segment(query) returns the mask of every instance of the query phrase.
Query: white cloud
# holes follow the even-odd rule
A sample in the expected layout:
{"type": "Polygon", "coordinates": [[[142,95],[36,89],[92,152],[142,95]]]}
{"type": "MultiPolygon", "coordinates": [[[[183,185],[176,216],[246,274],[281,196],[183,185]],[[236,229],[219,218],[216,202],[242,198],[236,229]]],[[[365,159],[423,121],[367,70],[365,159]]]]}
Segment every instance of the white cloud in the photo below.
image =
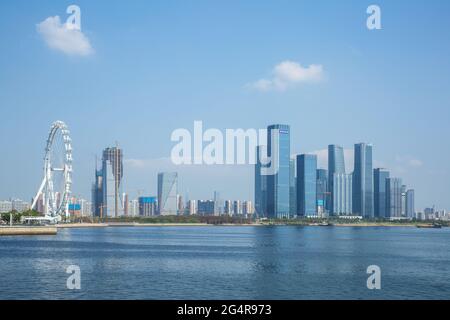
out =
{"type": "Polygon", "coordinates": [[[272,72],[272,77],[269,79],[263,78],[246,86],[261,91],[284,91],[299,84],[306,83],[317,83],[324,79],[324,75],[323,66],[313,64],[307,67],[302,67],[299,63],[287,60],[282,62],[275,66],[272,72]]]}
{"type": "Polygon", "coordinates": [[[66,23],[62,24],[58,15],[53,17],[49,17],[37,25],[37,30],[39,34],[41,34],[46,43],[50,48],[61,51],[68,55],[72,55],[87,56],[93,53],[94,51],[87,37],[80,30],[68,27],[66,23]]]}

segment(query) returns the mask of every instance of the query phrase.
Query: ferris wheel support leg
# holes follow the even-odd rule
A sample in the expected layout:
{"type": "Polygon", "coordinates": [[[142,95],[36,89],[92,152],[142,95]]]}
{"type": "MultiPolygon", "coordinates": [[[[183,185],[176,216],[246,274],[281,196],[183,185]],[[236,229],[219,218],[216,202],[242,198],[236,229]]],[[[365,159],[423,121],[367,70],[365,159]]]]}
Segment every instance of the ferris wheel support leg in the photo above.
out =
{"type": "Polygon", "coordinates": [[[45,176],[38,191],[34,199],[32,204],[31,209],[35,209],[35,207],[39,198],[39,197],[42,193],[44,186],[45,188],[46,180],[46,179],[45,176]]]}

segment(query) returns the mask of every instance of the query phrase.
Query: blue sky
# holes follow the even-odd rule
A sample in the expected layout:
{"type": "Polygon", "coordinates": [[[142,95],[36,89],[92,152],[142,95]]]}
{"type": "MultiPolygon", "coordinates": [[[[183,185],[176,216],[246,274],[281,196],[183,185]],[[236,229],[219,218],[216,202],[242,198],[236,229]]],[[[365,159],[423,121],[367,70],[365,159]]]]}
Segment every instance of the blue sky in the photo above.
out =
{"type": "MultiPolygon", "coordinates": [[[[202,120],[206,128],[263,128],[272,123],[291,124],[292,153],[318,152],[323,158],[325,148],[331,143],[341,144],[348,150],[361,141],[374,143],[374,163],[392,170],[392,175],[401,177],[409,187],[416,189],[416,204],[419,209],[433,205],[450,209],[450,151],[448,139],[450,112],[450,60],[449,21],[450,2],[446,1],[359,1],[13,1],[0,3],[0,113],[2,121],[0,128],[1,163],[0,198],[18,197],[29,200],[40,184],[45,139],[52,121],[63,120],[71,127],[74,149],[74,194],[89,198],[94,169],[94,160],[103,148],[118,141],[125,153],[125,189],[132,196],[156,193],[156,175],[159,170],[172,169],[166,161],[174,144],[170,139],[171,132],[179,127],[192,130],[194,120],[202,120]],[[71,3],[81,7],[82,32],[94,50],[89,55],[70,55],[48,46],[43,35],[37,31],[37,25],[50,17],[59,16],[63,23],[67,18],[66,9],[71,3]],[[274,67],[285,61],[293,61],[303,66],[320,65],[323,69],[322,81],[297,84],[283,91],[261,91],[247,86],[258,79],[271,79],[274,67]],[[366,7],[375,3],[382,8],[382,30],[369,31],[366,27],[366,7]]],[[[224,199],[253,199],[252,167],[198,167],[180,169],[180,190],[194,199],[212,197],[213,190],[219,190],[224,199]]]]}

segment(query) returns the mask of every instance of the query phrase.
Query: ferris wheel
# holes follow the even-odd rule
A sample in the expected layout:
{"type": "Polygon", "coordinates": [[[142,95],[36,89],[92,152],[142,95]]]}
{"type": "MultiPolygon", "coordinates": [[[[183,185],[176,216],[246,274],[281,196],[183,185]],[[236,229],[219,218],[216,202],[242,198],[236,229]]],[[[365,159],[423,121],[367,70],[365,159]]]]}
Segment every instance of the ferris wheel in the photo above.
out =
{"type": "Polygon", "coordinates": [[[72,149],[70,133],[66,124],[61,121],[55,121],[52,126],[47,139],[44,160],[44,176],[40,187],[33,201],[31,209],[40,209],[44,213],[46,217],[52,218],[60,220],[62,215],[68,215],[68,205],[71,192],[72,178],[72,149]]]}

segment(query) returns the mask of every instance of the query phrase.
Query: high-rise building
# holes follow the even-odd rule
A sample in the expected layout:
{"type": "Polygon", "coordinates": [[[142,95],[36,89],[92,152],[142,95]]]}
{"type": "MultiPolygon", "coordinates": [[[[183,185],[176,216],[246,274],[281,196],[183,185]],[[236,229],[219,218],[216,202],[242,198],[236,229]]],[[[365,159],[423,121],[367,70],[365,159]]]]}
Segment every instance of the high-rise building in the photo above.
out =
{"type": "Polygon", "coordinates": [[[244,201],[242,207],[243,214],[248,217],[252,215],[253,215],[254,211],[253,206],[251,201],[244,201]]]}
{"type": "Polygon", "coordinates": [[[268,155],[272,160],[271,165],[275,170],[273,174],[267,176],[267,213],[270,218],[289,218],[290,214],[290,202],[289,197],[290,189],[290,127],[287,125],[276,124],[268,127],[268,155]]]}
{"type": "Polygon", "coordinates": [[[189,200],[187,203],[188,214],[191,215],[196,215],[197,213],[197,202],[194,200],[189,200]]]}
{"type": "Polygon", "coordinates": [[[266,202],[267,196],[267,176],[262,174],[262,168],[263,166],[261,162],[261,152],[266,149],[259,145],[256,150],[256,158],[257,160],[255,166],[255,208],[256,214],[260,217],[267,217],[267,200],[266,202]]]}
{"type": "Polygon", "coordinates": [[[235,215],[241,215],[242,213],[242,208],[241,201],[239,200],[235,200],[233,203],[233,211],[235,215]]]}
{"type": "Polygon", "coordinates": [[[406,205],[407,198],[406,200],[407,187],[406,185],[402,185],[401,190],[401,215],[402,217],[406,217],[406,205]]]}
{"type": "Polygon", "coordinates": [[[290,159],[290,192],[289,196],[290,198],[290,215],[293,217],[297,215],[298,214],[297,205],[297,186],[296,165],[296,158],[292,159],[290,159]]]}
{"type": "Polygon", "coordinates": [[[409,218],[414,218],[415,216],[415,196],[413,188],[406,191],[406,216],[409,218]]]}
{"type": "Polygon", "coordinates": [[[328,148],[328,189],[331,193],[328,193],[327,204],[327,210],[331,213],[333,213],[334,204],[333,203],[334,196],[333,193],[334,188],[333,184],[334,180],[334,174],[345,174],[346,172],[345,166],[344,151],[342,146],[336,145],[329,145],[328,148]]]}
{"type": "Polygon", "coordinates": [[[328,187],[328,171],[325,169],[317,169],[316,174],[316,183],[317,205],[317,209],[318,215],[322,217],[323,216],[327,213],[327,201],[329,192],[328,187]]]}
{"type": "Polygon", "coordinates": [[[392,218],[396,218],[401,217],[402,207],[402,180],[399,178],[387,178],[386,181],[386,208],[387,206],[388,217],[392,218]]]}
{"type": "Polygon", "coordinates": [[[220,196],[220,194],[218,191],[214,191],[214,211],[215,209],[214,215],[218,216],[222,214],[223,212],[223,201],[220,196]]]}
{"type": "Polygon", "coordinates": [[[138,199],[134,199],[134,200],[129,201],[128,207],[129,212],[129,216],[136,217],[139,215],[139,201],[138,199]]]}
{"type": "Polygon", "coordinates": [[[374,171],[374,217],[379,218],[387,218],[386,195],[386,179],[388,179],[390,175],[389,171],[381,168],[375,168],[374,171]]]}
{"type": "Polygon", "coordinates": [[[316,206],[317,202],[316,193],[317,192],[316,187],[317,183],[316,179],[317,163],[317,155],[302,154],[297,156],[297,207],[298,215],[308,217],[317,215],[317,210],[316,206]]]}
{"type": "MultiPolygon", "coordinates": [[[[97,217],[99,217],[103,216],[103,181],[102,170],[98,170],[96,167],[95,173],[95,181],[92,186],[92,194],[91,199],[93,206],[93,215],[97,217]]],[[[97,166],[97,160],[96,162],[96,166],[97,166]]]]}
{"type": "Polygon", "coordinates": [[[212,200],[198,200],[197,205],[197,210],[199,215],[211,216],[214,215],[215,211],[215,202],[212,200]]]}
{"type": "Polygon", "coordinates": [[[12,211],[13,211],[12,202],[10,201],[0,201],[0,213],[8,213],[12,211]]]}
{"type": "Polygon", "coordinates": [[[143,216],[146,217],[151,216],[155,216],[157,212],[157,201],[156,197],[139,197],[138,201],[139,203],[139,216],[143,216]]]}
{"type": "Polygon", "coordinates": [[[360,143],[354,145],[354,169],[352,181],[353,185],[352,190],[353,194],[352,198],[353,204],[353,212],[366,218],[373,218],[374,214],[373,209],[373,176],[372,153],[372,144],[360,143]]]}
{"type": "Polygon", "coordinates": [[[232,216],[233,214],[233,208],[232,201],[230,200],[226,200],[225,202],[224,209],[224,213],[227,215],[232,216]]]}
{"type": "Polygon", "coordinates": [[[123,161],[123,151],[117,147],[113,147],[111,148],[107,148],[103,151],[102,162],[102,167],[100,171],[96,170],[95,182],[92,189],[92,200],[94,205],[95,216],[112,217],[117,217],[123,215],[123,200],[121,199],[122,195],[123,161]]]}
{"type": "Polygon", "coordinates": [[[178,205],[177,198],[178,192],[177,188],[178,174],[174,172],[165,172],[158,174],[158,211],[160,215],[177,215],[177,211],[178,205]]]}
{"type": "Polygon", "coordinates": [[[352,207],[352,174],[336,173],[333,176],[333,189],[332,193],[333,199],[332,204],[333,202],[332,214],[338,216],[352,215],[353,212],[352,207]]]}

